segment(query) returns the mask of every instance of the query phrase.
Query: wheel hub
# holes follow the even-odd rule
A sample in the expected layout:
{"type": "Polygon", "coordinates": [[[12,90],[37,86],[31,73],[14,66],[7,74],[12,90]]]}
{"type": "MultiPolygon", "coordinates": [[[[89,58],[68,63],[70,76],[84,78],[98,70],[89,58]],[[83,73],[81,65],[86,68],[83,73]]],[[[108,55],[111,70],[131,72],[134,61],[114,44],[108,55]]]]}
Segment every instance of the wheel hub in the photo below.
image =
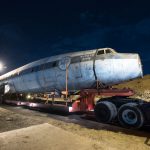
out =
{"type": "Polygon", "coordinates": [[[122,112],[122,117],[125,122],[131,125],[135,124],[137,121],[137,116],[135,112],[133,110],[127,109],[128,110],[124,110],[123,114],[122,112]]]}

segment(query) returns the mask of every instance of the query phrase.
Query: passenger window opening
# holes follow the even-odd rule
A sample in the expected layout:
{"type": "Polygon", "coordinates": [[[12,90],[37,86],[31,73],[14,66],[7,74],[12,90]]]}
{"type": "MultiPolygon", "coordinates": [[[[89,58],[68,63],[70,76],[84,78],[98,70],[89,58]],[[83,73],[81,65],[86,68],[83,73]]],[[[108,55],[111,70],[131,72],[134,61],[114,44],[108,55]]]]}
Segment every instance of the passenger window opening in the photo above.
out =
{"type": "Polygon", "coordinates": [[[56,67],[57,63],[55,62],[53,62],[52,67],[56,67]]]}
{"type": "Polygon", "coordinates": [[[31,72],[34,72],[34,68],[31,68],[31,72]]]}
{"type": "Polygon", "coordinates": [[[106,49],[105,51],[107,55],[107,53],[111,53],[113,52],[109,49],[106,49]]]}
{"type": "Polygon", "coordinates": [[[41,64],[39,67],[39,71],[44,69],[44,64],[41,64]]]}
{"type": "Polygon", "coordinates": [[[99,50],[97,53],[97,55],[100,55],[105,54],[104,51],[105,50],[99,50]]]}

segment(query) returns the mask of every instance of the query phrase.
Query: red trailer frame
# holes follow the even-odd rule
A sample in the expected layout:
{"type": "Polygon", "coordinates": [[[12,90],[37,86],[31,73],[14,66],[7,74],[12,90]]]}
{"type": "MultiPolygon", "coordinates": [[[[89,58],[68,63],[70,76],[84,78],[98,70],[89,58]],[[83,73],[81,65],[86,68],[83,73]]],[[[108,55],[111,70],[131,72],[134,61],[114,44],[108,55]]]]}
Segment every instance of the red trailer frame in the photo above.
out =
{"type": "Polygon", "coordinates": [[[133,90],[125,88],[123,89],[110,88],[112,89],[99,89],[101,90],[95,89],[85,89],[80,91],[80,96],[77,100],[73,101],[69,99],[68,100],[63,102],[63,104],[57,104],[53,103],[49,104],[45,103],[39,103],[26,101],[12,100],[4,100],[5,103],[10,104],[16,105],[19,106],[26,106],[30,108],[34,108],[51,109],[62,110],[66,112],[66,111],[71,112],[86,112],[93,111],[95,106],[94,100],[95,96],[115,96],[126,97],[131,96],[135,94],[133,90]],[[68,102],[72,104],[70,105],[68,105],[68,102]]]}
{"type": "Polygon", "coordinates": [[[73,103],[72,106],[72,110],[70,110],[71,112],[82,111],[82,112],[93,111],[95,106],[94,100],[95,96],[108,96],[113,97],[111,96],[126,97],[132,96],[136,93],[133,90],[125,88],[123,89],[112,88],[110,89],[99,89],[101,90],[93,89],[85,89],[80,91],[80,98],[73,103]]]}

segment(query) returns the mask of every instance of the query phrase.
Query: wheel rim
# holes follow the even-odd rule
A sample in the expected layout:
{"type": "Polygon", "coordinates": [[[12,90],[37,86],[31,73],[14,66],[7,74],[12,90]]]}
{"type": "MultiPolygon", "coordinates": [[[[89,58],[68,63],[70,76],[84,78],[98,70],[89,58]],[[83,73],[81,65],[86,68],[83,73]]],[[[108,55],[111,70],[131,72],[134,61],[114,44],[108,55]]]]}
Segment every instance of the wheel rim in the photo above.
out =
{"type": "Polygon", "coordinates": [[[127,109],[123,111],[122,116],[123,119],[125,123],[132,125],[136,124],[136,123],[138,119],[137,115],[133,110],[127,109]]]}

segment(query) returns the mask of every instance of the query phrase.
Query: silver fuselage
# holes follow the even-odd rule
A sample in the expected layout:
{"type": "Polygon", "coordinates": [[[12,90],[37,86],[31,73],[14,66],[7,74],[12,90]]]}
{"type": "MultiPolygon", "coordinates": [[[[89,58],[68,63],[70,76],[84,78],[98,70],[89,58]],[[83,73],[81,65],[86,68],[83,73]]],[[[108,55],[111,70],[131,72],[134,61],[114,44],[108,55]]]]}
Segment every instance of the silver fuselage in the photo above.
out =
{"type": "Polygon", "coordinates": [[[44,92],[48,92],[53,91],[57,89],[61,91],[65,90],[66,86],[66,66],[68,73],[68,90],[78,90],[86,88],[91,88],[98,80],[101,84],[109,86],[113,85],[136,78],[143,76],[142,67],[139,55],[137,54],[132,54],[116,53],[113,49],[107,48],[102,48],[104,49],[99,49],[84,51],[69,53],[50,57],[33,62],[0,76],[0,86],[5,85],[5,93],[9,92],[12,93],[21,93],[44,92]],[[106,50],[110,50],[110,53],[106,53],[106,50]]]}

